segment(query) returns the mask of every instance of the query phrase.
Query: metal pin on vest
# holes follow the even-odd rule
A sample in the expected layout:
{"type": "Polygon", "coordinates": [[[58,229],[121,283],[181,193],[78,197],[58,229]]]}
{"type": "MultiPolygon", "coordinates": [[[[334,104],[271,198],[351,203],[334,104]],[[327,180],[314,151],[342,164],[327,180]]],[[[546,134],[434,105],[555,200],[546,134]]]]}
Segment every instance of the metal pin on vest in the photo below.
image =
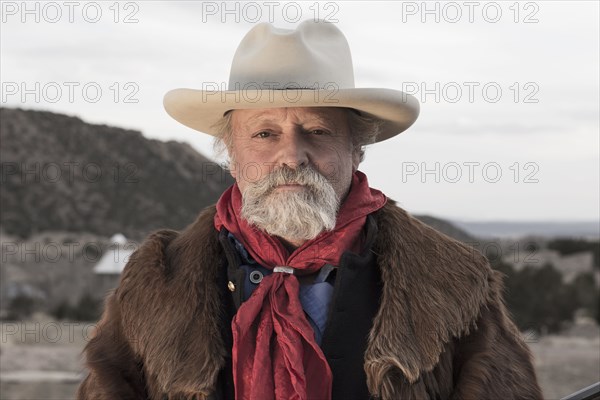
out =
{"type": "Polygon", "coordinates": [[[294,275],[294,268],[289,266],[275,266],[273,270],[274,273],[278,272],[283,273],[294,275]]]}

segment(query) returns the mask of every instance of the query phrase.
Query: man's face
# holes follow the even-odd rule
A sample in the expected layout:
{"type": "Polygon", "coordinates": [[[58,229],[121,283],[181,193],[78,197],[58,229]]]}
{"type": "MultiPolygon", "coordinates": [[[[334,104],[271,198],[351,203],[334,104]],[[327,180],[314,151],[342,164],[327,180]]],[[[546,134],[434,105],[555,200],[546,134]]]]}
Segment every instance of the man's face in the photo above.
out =
{"type": "Polygon", "coordinates": [[[334,229],[339,207],[349,189],[353,173],[359,162],[359,156],[353,149],[346,113],[342,108],[281,108],[256,110],[234,110],[232,116],[232,138],[229,150],[231,161],[231,172],[237,182],[243,198],[241,214],[249,223],[296,246],[316,237],[320,232],[334,229]]]}
{"type": "MultiPolygon", "coordinates": [[[[294,169],[303,166],[310,166],[327,178],[341,202],[349,190],[353,172],[358,168],[359,156],[353,148],[345,109],[330,107],[314,107],[312,108],[284,108],[249,110],[234,110],[232,116],[232,139],[229,153],[232,160],[231,172],[243,194],[246,186],[261,179],[274,170],[284,166],[294,169]]],[[[302,191],[302,187],[295,185],[282,185],[277,188],[278,191],[302,191]]]]}

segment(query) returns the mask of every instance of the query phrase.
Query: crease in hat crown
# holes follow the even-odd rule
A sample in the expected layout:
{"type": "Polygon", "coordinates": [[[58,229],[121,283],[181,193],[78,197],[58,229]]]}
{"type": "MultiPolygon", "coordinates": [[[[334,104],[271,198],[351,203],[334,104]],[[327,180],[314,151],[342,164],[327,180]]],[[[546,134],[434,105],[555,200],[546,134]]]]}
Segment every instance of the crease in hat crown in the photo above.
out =
{"type": "Polygon", "coordinates": [[[416,121],[420,109],[419,102],[411,95],[394,89],[382,88],[355,88],[354,73],[350,48],[345,36],[334,24],[324,21],[306,20],[293,29],[277,28],[268,23],[257,24],[243,37],[233,57],[227,89],[216,90],[216,84],[206,81],[203,90],[186,88],[173,89],[164,95],[163,104],[168,114],[182,124],[195,130],[215,136],[219,134],[217,124],[226,112],[237,109],[264,109],[286,107],[341,107],[355,109],[380,121],[381,127],[376,142],[388,139],[406,130],[416,121]]]}
{"type": "Polygon", "coordinates": [[[250,30],[242,40],[234,55],[230,75],[228,90],[240,90],[246,88],[269,89],[296,89],[300,88],[311,89],[354,88],[354,76],[351,53],[348,43],[342,32],[334,24],[324,21],[304,21],[296,30],[277,28],[268,23],[261,23],[250,30]]]}

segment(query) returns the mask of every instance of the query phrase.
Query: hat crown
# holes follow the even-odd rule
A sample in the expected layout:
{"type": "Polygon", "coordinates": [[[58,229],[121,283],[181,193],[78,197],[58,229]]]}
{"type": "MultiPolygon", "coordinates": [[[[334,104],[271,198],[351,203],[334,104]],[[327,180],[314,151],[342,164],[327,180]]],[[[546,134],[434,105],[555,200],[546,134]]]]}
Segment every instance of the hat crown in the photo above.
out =
{"type": "Polygon", "coordinates": [[[248,32],[239,45],[233,59],[228,90],[259,89],[351,89],[355,87],[352,60],[349,45],[342,32],[334,24],[320,20],[307,20],[300,24],[296,30],[276,28],[268,23],[258,24],[248,32]]]}

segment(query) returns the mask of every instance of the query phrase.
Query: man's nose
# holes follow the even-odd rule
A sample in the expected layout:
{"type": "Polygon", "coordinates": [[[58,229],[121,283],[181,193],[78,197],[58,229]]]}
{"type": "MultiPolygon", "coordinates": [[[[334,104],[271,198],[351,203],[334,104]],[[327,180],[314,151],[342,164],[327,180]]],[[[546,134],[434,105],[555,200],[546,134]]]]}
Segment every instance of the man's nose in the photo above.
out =
{"type": "Polygon", "coordinates": [[[297,132],[290,132],[283,135],[283,139],[280,144],[279,155],[278,161],[281,166],[285,165],[294,169],[300,166],[304,166],[308,165],[309,159],[309,149],[303,138],[301,133],[297,132]]]}

